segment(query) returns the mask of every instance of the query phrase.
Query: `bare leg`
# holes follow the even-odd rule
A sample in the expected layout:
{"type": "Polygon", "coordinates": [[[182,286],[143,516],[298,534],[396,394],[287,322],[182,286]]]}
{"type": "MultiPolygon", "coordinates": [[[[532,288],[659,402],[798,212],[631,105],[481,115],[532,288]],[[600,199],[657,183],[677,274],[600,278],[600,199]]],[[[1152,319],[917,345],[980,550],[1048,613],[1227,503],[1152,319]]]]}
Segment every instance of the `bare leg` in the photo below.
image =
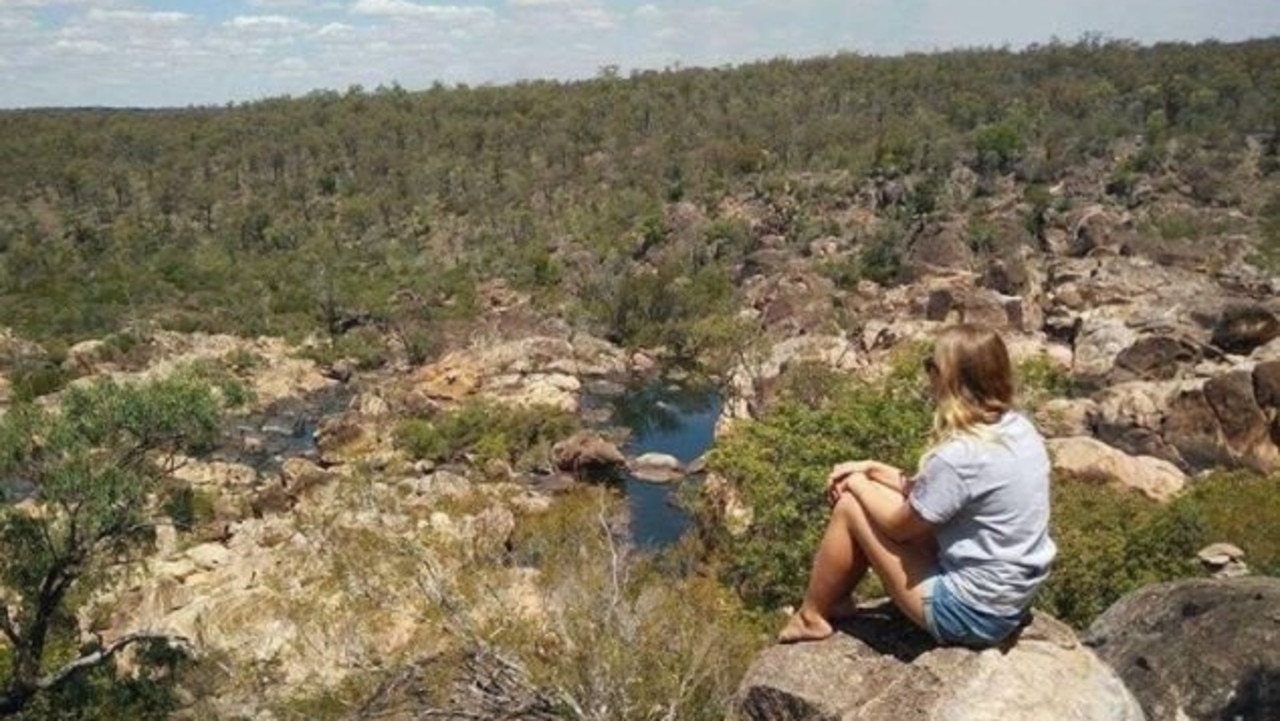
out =
{"type": "MultiPolygon", "coordinates": [[[[848,597],[869,570],[869,560],[857,545],[845,514],[833,510],[828,526],[816,553],[804,601],[800,609],[779,635],[778,640],[785,643],[826,638],[833,633],[830,621],[849,614],[852,605],[848,597]]],[[[850,497],[848,501],[842,499],[841,503],[857,502],[850,497]]]]}
{"type": "MultiPolygon", "coordinates": [[[[884,587],[900,610],[921,627],[925,626],[922,582],[935,572],[938,551],[935,538],[930,535],[906,543],[893,540],[871,522],[861,504],[850,497],[850,501],[838,504],[837,513],[845,517],[857,545],[864,552],[884,587]]],[[[892,491],[874,489],[868,492],[892,493],[892,491]]]]}
{"type": "Polygon", "coordinates": [[[804,603],[777,639],[783,643],[823,639],[834,633],[830,621],[856,585],[865,576],[868,566],[873,567],[897,606],[917,624],[924,626],[923,600],[920,584],[931,573],[936,561],[936,540],[924,537],[913,543],[900,543],[889,538],[872,524],[859,502],[847,494],[837,504],[817,553],[804,603]]]}

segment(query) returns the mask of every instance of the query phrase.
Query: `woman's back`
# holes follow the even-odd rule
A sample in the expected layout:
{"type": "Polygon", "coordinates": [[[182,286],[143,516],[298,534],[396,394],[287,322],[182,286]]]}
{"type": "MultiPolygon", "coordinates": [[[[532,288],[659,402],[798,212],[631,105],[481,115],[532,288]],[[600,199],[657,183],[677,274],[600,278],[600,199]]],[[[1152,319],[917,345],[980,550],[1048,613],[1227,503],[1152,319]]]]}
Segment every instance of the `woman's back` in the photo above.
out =
{"type": "Polygon", "coordinates": [[[910,503],[924,519],[934,524],[939,548],[939,562],[949,589],[961,600],[975,608],[1002,616],[1023,612],[1046,575],[1057,550],[1048,533],[1050,464],[1043,440],[1030,421],[1020,413],[1006,412],[997,423],[976,434],[963,434],[938,446],[930,455],[911,490],[910,503]]]}

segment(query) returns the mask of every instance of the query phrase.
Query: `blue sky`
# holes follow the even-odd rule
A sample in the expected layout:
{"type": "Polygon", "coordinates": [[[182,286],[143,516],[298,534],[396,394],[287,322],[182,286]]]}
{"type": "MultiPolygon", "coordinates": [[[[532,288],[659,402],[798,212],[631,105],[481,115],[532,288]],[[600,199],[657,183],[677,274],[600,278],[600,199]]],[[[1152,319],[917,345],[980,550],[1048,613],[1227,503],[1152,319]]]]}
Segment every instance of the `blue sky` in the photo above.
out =
{"type": "Polygon", "coordinates": [[[136,106],[215,104],[361,84],[370,88],[396,81],[410,90],[440,82],[490,83],[537,77],[576,78],[592,76],[608,64],[627,69],[724,64],[780,56],[800,57],[843,51],[883,54],[964,46],[1007,45],[1018,47],[1056,37],[1072,40],[1087,32],[1142,41],[1219,39],[1228,40],[1280,35],[1280,0],[746,0],[710,2],[655,0],[143,0],[0,0],[0,107],[89,105],[136,106]]]}

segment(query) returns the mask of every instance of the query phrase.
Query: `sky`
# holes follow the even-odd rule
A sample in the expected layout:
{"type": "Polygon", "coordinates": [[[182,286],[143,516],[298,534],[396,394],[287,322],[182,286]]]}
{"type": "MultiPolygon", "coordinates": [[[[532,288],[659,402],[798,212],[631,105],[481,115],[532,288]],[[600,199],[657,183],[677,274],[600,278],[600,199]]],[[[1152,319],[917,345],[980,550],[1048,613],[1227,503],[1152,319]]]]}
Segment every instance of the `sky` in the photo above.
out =
{"type": "Polygon", "coordinates": [[[425,88],[434,82],[480,84],[535,78],[571,79],[595,76],[606,66],[617,66],[624,74],[634,69],[723,65],[782,56],[797,58],[845,51],[879,55],[970,46],[1024,46],[1056,37],[1071,41],[1088,32],[1144,42],[1215,39],[1226,41],[1280,35],[1280,0],[719,0],[712,2],[655,0],[0,0],[0,107],[61,106],[173,106],[220,104],[361,85],[367,89],[397,83],[408,89],[425,88]]]}

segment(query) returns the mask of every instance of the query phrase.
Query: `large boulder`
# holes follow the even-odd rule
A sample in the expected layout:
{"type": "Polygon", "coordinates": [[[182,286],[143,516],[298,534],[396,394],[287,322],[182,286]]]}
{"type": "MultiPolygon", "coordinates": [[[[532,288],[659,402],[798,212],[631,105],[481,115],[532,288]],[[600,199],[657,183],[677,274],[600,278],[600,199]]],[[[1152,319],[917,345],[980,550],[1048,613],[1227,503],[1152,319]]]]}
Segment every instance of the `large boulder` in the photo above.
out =
{"type": "Polygon", "coordinates": [[[947,222],[926,224],[920,227],[911,241],[904,258],[906,272],[910,280],[919,280],[928,276],[970,270],[974,261],[969,242],[969,229],[967,220],[960,219],[947,222]]]}
{"type": "Polygon", "coordinates": [[[937,646],[928,635],[884,605],[864,610],[832,637],[824,641],[772,647],[758,657],[739,688],[736,701],[737,715],[750,721],[1100,721],[1137,721],[1144,718],[1138,703],[1114,673],[1078,641],[1072,629],[1042,614],[1013,641],[1001,648],[982,651],[937,646]]]}
{"type": "Polygon", "coordinates": [[[630,472],[639,480],[655,483],[665,483],[681,479],[685,474],[685,470],[679,460],[669,454],[655,453],[646,453],[632,460],[628,465],[630,472]]]}
{"type": "Polygon", "coordinates": [[[1280,448],[1273,442],[1271,420],[1260,405],[1255,393],[1254,372],[1238,370],[1217,376],[1207,381],[1204,387],[1205,398],[1215,413],[1226,444],[1234,458],[1248,466],[1262,472],[1268,472],[1280,468],[1280,448]]]}
{"type": "Polygon", "coordinates": [[[584,431],[578,433],[556,444],[552,451],[553,461],[558,469],[568,472],[590,471],[606,471],[610,469],[620,468],[626,466],[626,458],[618,448],[598,434],[584,431]]]}
{"type": "Polygon", "coordinates": [[[1181,369],[1192,366],[1201,360],[1201,352],[1197,345],[1185,339],[1165,334],[1142,336],[1127,348],[1119,353],[1115,360],[1115,376],[1121,380],[1141,379],[1146,380],[1169,380],[1177,377],[1181,369]]]}
{"type": "Polygon", "coordinates": [[[1117,671],[1137,697],[1151,721],[1270,721],[1280,718],[1280,578],[1239,578],[1235,579],[1197,579],[1148,586],[1118,601],[1092,624],[1085,640],[1117,671]]]}
{"type": "Polygon", "coordinates": [[[1128,213],[1105,208],[1099,205],[1084,207],[1071,215],[1069,222],[1070,251],[1073,255],[1082,256],[1099,251],[1113,253],[1123,253],[1133,237],[1132,220],[1128,213]]]}
{"type": "Polygon", "coordinates": [[[1280,320],[1271,310],[1255,305],[1231,306],[1224,311],[1214,328],[1212,339],[1213,344],[1228,352],[1245,355],[1279,337],[1280,337],[1280,320]]]}
{"type": "Polygon", "coordinates": [[[1168,461],[1148,456],[1133,456],[1090,437],[1051,438],[1046,443],[1053,460],[1053,469],[1069,476],[1111,480],[1142,493],[1153,500],[1167,502],[1177,496],[1187,483],[1186,475],[1175,465],[1168,461]]]}
{"type": "Polygon", "coordinates": [[[1099,412],[1097,403],[1090,399],[1076,399],[1056,398],[1047,401],[1035,408],[1035,423],[1045,436],[1051,438],[1058,438],[1091,435],[1095,415],[1099,412]]]}
{"type": "Polygon", "coordinates": [[[1149,455],[1172,461],[1184,469],[1199,470],[1223,466],[1245,466],[1266,474],[1280,469],[1280,362],[1265,362],[1251,368],[1247,364],[1207,377],[1164,381],[1120,383],[1097,395],[1098,408],[1093,417],[1093,433],[1104,442],[1135,455],[1149,455]]]}
{"type": "Polygon", "coordinates": [[[1131,329],[1123,320],[1087,314],[1079,322],[1074,339],[1075,363],[1073,370],[1076,374],[1084,376],[1103,376],[1111,372],[1117,360],[1125,350],[1133,346],[1139,337],[1137,332],[1131,329]]]}

